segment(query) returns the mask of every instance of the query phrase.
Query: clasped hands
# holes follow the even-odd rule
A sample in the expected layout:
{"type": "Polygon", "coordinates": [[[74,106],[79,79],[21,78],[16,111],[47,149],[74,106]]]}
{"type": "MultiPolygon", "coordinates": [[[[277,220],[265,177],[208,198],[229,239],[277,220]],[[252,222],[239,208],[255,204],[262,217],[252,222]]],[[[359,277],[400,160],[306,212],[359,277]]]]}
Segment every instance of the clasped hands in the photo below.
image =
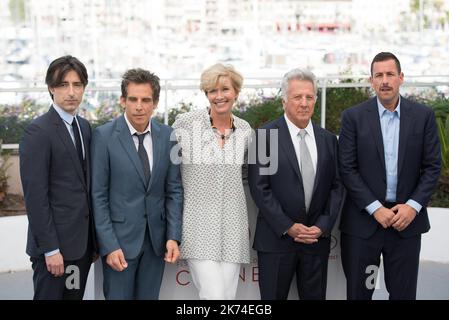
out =
{"type": "Polygon", "coordinates": [[[302,224],[298,223],[294,223],[293,226],[292,226],[288,229],[287,234],[294,239],[295,242],[299,242],[307,244],[310,244],[318,242],[318,238],[322,235],[322,233],[321,229],[316,226],[314,226],[308,227],[302,224]]]}
{"type": "Polygon", "coordinates": [[[406,204],[398,204],[390,209],[385,207],[381,207],[375,211],[373,215],[376,220],[385,228],[392,227],[399,231],[403,231],[413,221],[416,216],[416,210],[410,206],[406,204]]]}

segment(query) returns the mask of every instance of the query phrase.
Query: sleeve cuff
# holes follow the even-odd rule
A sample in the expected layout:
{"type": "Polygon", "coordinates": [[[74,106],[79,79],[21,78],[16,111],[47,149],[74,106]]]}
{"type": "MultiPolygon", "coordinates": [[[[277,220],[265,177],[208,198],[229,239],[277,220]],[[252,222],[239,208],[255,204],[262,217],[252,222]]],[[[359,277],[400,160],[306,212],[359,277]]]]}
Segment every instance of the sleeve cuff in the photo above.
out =
{"type": "Polygon", "coordinates": [[[383,206],[382,205],[378,200],[376,200],[370,204],[365,208],[367,212],[371,215],[378,209],[383,206]]]}
{"type": "Polygon", "coordinates": [[[410,199],[405,203],[410,206],[414,209],[416,210],[416,214],[418,215],[422,208],[422,205],[421,205],[417,202],[411,199],[410,199]]]}
{"type": "Polygon", "coordinates": [[[52,251],[48,252],[44,254],[46,256],[44,257],[49,257],[54,255],[60,252],[59,248],[57,249],[56,249],[52,251]]]}

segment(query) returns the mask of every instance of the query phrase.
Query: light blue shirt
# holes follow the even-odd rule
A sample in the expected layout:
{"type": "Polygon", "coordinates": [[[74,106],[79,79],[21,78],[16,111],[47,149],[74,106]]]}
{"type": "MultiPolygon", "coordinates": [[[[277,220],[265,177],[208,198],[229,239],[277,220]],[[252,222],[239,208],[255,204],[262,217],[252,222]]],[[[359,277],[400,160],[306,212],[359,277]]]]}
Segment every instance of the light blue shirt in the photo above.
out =
{"type": "Polygon", "coordinates": [[[64,122],[65,125],[70,135],[75,147],[76,147],[75,137],[74,134],[72,124],[74,117],[79,129],[79,130],[82,147],[83,158],[85,158],[85,149],[80,125],[77,117],[65,111],[60,107],[54,103],[53,102],[53,106],[56,111],[64,122]]]}
{"type": "MultiPolygon", "coordinates": [[[[79,128],[81,127],[80,126],[77,118],[73,115],[65,111],[60,107],[54,103],[53,102],[53,107],[64,122],[65,125],[70,135],[75,147],[76,147],[75,137],[74,134],[72,124],[74,118],[77,123],[78,127],[79,128]]],[[[59,248],[52,251],[45,253],[45,256],[48,257],[56,254],[60,252],[59,248]]],[[[79,129],[80,133],[80,137],[82,146],[83,157],[85,157],[85,153],[83,140],[82,136],[81,129],[79,129]]]]}
{"type": "MultiPolygon", "coordinates": [[[[400,126],[400,100],[395,110],[391,111],[385,108],[377,98],[378,110],[379,114],[384,150],[386,173],[386,180],[387,188],[385,201],[390,202],[396,202],[397,179],[398,163],[399,134],[400,126]]],[[[383,205],[377,200],[365,207],[369,214],[372,214],[383,205]]],[[[406,203],[416,210],[417,214],[421,210],[422,206],[414,200],[410,199],[406,203]]]]}

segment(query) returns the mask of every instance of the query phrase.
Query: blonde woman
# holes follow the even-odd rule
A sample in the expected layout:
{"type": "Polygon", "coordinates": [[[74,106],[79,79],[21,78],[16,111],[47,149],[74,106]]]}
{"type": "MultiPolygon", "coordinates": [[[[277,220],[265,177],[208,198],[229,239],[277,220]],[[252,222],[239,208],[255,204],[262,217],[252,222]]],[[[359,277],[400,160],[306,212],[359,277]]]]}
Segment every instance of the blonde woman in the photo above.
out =
{"type": "Polygon", "coordinates": [[[198,290],[200,299],[235,299],[241,263],[249,263],[250,255],[247,208],[242,180],[242,167],[245,162],[251,129],[247,122],[235,116],[231,112],[242,86],[243,78],[231,65],[215,64],[202,73],[200,86],[209,101],[209,107],[180,115],[173,125],[182,153],[181,173],[184,190],[184,205],[181,253],[181,258],[186,259],[189,266],[193,282],[198,290]]]}

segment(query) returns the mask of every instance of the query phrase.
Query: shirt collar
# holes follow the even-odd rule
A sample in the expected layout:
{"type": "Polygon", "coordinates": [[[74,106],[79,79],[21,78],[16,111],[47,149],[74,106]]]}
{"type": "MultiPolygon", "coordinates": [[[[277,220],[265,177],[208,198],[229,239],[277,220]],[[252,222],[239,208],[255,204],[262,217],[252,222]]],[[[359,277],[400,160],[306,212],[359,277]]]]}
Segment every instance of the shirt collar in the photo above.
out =
{"type": "MultiPolygon", "coordinates": [[[[284,112],[284,117],[286,121],[289,131],[295,135],[293,136],[297,136],[299,134],[300,128],[299,128],[292,122],[290,120],[284,112]]],[[[312,137],[314,137],[314,132],[312,122],[310,119],[308,125],[304,128],[308,135],[309,135],[312,137]]]]}
{"type": "MultiPolygon", "coordinates": [[[[391,112],[383,106],[379,99],[377,97],[377,102],[379,117],[382,118],[383,114],[387,111],[391,112]]],[[[398,118],[400,119],[400,110],[401,98],[399,95],[399,99],[398,104],[395,110],[393,111],[397,111],[398,118]]]]}
{"type": "Polygon", "coordinates": [[[130,131],[131,135],[132,135],[136,134],[134,133],[141,134],[149,132],[151,136],[151,119],[150,117],[149,122],[147,128],[142,132],[138,132],[132,125],[127,118],[126,113],[124,113],[124,117],[127,125],[130,131]]]}
{"type": "Polygon", "coordinates": [[[71,125],[75,116],[65,111],[55,103],[53,103],[53,106],[56,111],[63,120],[70,125],[71,125]]]}

